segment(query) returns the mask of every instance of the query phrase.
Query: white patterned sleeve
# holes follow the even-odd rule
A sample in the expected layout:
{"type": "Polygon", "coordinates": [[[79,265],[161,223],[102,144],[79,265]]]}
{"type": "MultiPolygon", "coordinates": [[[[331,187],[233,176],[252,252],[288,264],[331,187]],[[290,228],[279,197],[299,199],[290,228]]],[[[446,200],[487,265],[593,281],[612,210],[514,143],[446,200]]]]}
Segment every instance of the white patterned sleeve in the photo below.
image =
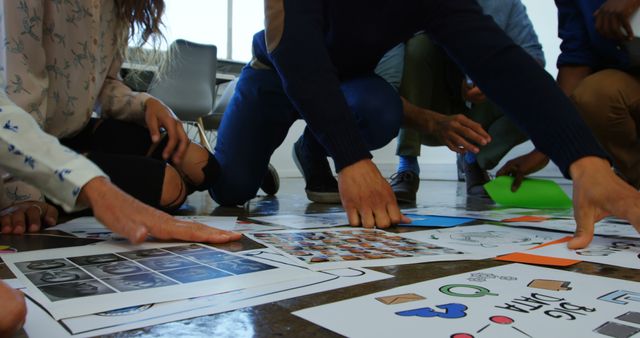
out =
{"type": "Polygon", "coordinates": [[[111,65],[106,79],[98,97],[98,107],[99,113],[103,116],[126,121],[137,123],[141,125],[145,125],[145,101],[152,96],[148,94],[134,91],[123,83],[122,79],[119,74],[122,62],[117,56],[111,65]]]}
{"type": "Polygon", "coordinates": [[[6,95],[3,77],[1,75],[0,80],[0,141],[0,168],[9,173],[37,187],[48,197],[57,204],[61,205],[66,211],[74,211],[82,208],[76,205],[76,200],[81,189],[89,180],[99,176],[106,176],[97,166],[83,156],[61,145],[58,139],[44,132],[30,115],[9,100],[6,95]]]}
{"type": "Polygon", "coordinates": [[[0,191],[4,194],[0,200],[0,208],[4,208],[11,205],[21,202],[30,201],[45,201],[42,192],[37,188],[25,182],[12,177],[3,182],[4,183],[0,191]]]}
{"type": "Polygon", "coordinates": [[[44,118],[41,113],[46,106],[48,79],[43,57],[44,53],[41,42],[42,38],[42,1],[31,0],[11,1],[0,0],[3,11],[0,15],[0,39],[4,42],[0,50],[0,169],[38,188],[53,201],[68,211],[77,210],[76,200],[82,186],[93,178],[106,175],[88,159],[61,145],[58,139],[44,132],[38,122],[42,123],[44,118]],[[8,92],[20,101],[13,102],[8,96],[8,92]],[[25,28],[24,22],[31,24],[25,28]]]}

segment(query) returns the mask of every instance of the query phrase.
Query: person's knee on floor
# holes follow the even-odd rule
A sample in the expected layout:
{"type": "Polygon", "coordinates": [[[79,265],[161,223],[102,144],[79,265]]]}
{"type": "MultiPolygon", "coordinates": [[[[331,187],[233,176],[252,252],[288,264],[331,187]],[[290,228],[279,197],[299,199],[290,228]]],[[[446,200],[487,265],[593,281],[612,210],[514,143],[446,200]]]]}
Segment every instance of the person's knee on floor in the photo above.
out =
{"type": "Polygon", "coordinates": [[[166,167],[160,199],[160,206],[165,209],[174,209],[180,207],[185,202],[187,195],[187,189],[184,181],[178,170],[168,164],[166,167]]]}

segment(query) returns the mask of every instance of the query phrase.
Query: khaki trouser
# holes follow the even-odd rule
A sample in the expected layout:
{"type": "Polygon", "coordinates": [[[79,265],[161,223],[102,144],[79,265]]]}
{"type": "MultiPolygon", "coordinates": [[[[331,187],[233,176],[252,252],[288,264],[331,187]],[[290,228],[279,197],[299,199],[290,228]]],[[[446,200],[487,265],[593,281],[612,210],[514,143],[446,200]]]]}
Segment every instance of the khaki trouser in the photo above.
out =
{"type": "Polygon", "coordinates": [[[637,189],[640,187],[640,77],[617,70],[609,69],[595,73],[584,80],[574,92],[571,98],[601,144],[612,158],[614,166],[627,181],[637,189]]]}
{"type": "MultiPolygon", "coordinates": [[[[423,33],[406,42],[404,71],[399,94],[412,103],[422,108],[426,108],[446,115],[463,114],[481,125],[493,139],[487,146],[482,147],[477,156],[477,161],[482,169],[493,169],[509,150],[528,139],[495,104],[489,101],[467,108],[461,94],[461,84],[464,76],[456,65],[441,48],[437,46],[423,33]]],[[[412,129],[404,128],[399,132],[397,155],[402,156],[419,156],[421,144],[432,146],[444,145],[431,135],[422,134],[412,129]]]]}

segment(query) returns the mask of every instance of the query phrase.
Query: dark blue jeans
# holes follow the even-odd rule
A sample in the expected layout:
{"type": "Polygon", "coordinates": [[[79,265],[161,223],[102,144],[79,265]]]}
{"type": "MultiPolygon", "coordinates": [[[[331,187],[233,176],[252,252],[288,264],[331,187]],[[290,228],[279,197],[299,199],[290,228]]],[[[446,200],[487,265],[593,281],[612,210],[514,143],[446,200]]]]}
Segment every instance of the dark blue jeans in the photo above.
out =
{"type": "MultiPolygon", "coordinates": [[[[235,92],[224,114],[218,133],[215,156],[221,166],[220,177],[210,191],[215,201],[221,205],[240,205],[253,198],[260,186],[272,154],[281,144],[285,138],[291,125],[301,117],[289,100],[283,89],[279,75],[273,70],[258,70],[246,65],[241,74],[235,92]]],[[[396,91],[383,79],[373,74],[350,79],[342,83],[341,88],[348,104],[357,119],[360,132],[371,150],[382,147],[396,137],[402,121],[402,103],[396,91]]],[[[306,129],[305,134],[305,142],[313,135],[306,129]]]]}

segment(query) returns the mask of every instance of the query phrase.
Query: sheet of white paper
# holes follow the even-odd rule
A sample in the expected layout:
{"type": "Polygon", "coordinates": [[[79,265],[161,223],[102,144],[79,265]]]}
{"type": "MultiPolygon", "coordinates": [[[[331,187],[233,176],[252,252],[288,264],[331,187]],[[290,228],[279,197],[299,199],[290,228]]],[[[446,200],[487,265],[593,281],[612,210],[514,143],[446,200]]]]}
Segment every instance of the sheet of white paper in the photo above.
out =
{"type": "Polygon", "coordinates": [[[440,337],[463,338],[503,337],[517,338],[538,337],[613,337],[629,337],[640,332],[640,283],[517,264],[511,264],[409,285],[339,302],[298,311],[294,314],[340,334],[350,337],[440,337]]]}
{"type": "Polygon", "coordinates": [[[297,261],[302,262],[315,271],[330,269],[352,267],[383,266],[438,261],[462,260],[469,259],[483,259],[477,255],[454,249],[406,238],[401,235],[380,230],[357,228],[345,229],[291,230],[249,233],[247,236],[297,261]]]}
{"type": "Polygon", "coordinates": [[[571,210],[549,210],[514,208],[496,209],[478,211],[449,207],[429,207],[425,208],[402,209],[404,213],[411,213],[423,215],[431,215],[457,217],[467,217],[482,220],[501,222],[502,220],[525,216],[537,216],[562,219],[573,219],[571,212],[571,210]]]}
{"type": "Polygon", "coordinates": [[[20,281],[26,285],[35,300],[49,311],[55,319],[73,317],[132,306],[183,299],[271,284],[314,274],[303,269],[284,265],[276,266],[251,260],[239,255],[197,244],[184,244],[148,243],[139,246],[127,245],[108,245],[79,247],[34,251],[0,256],[20,281]]]}
{"type": "MultiPolygon", "coordinates": [[[[228,311],[244,307],[253,306],[335,289],[393,277],[393,276],[362,268],[358,269],[342,269],[325,272],[316,272],[311,276],[282,282],[277,284],[245,289],[223,294],[201,297],[193,299],[162,303],[132,308],[127,311],[112,312],[110,316],[102,315],[91,315],[66,319],[61,321],[75,337],[102,335],[178,320],[228,311]]],[[[45,337],[46,332],[56,332],[46,329],[50,327],[59,328],[63,326],[44,313],[44,317],[30,311],[27,320],[27,333],[32,337],[45,337]],[[37,321],[38,325],[30,325],[37,321]]],[[[265,249],[246,251],[243,255],[267,264],[292,264],[287,258],[265,249]]]]}
{"type": "Polygon", "coordinates": [[[302,229],[327,228],[348,225],[349,223],[347,216],[343,211],[339,213],[309,214],[299,215],[279,215],[259,217],[251,217],[252,220],[260,221],[287,227],[289,228],[302,229]]]}
{"type": "MultiPolygon", "coordinates": [[[[47,228],[47,230],[57,230],[71,234],[77,237],[107,240],[110,239],[121,239],[124,238],[114,233],[99,222],[93,217],[79,217],[68,222],[59,224],[53,227],[47,228]]],[[[237,217],[217,216],[174,216],[178,219],[196,221],[209,226],[224,230],[240,232],[253,231],[265,231],[274,230],[275,228],[256,224],[238,221],[237,217]]]]}
{"type": "MultiPolygon", "coordinates": [[[[596,224],[594,230],[596,235],[605,236],[614,236],[634,238],[640,238],[640,235],[634,227],[626,222],[613,219],[606,219],[596,224]]],[[[575,220],[571,219],[567,220],[560,220],[555,219],[541,222],[520,222],[506,223],[510,226],[523,227],[530,227],[544,229],[561,231],[570,233],[574,233],[576,229],[576,225],[575,220]]]]}
{"type": "Polygon", "coordinates": [[[538,249],[528,251],[527,253],[543,256],[571,259],[618,266],[636,269],[640,269],[640,240],[635,239],[608,238],[596,236],[587,248],[579,250],[572,250],[568,249],[566,243],[562,243],[543,247],[538,249]]]}
{"type": "Polygon", "coordinates": [[[403,234],[405,237],[424,242],[427,242],[446,247],[475,254],[485,258],[497,256],[529,249],[538,245],[558,239],[566,237],[566,234],[560,233],[514,228],[494,225],[474,225],[472,226],[467,226],[411,232],[403,234]]]}

